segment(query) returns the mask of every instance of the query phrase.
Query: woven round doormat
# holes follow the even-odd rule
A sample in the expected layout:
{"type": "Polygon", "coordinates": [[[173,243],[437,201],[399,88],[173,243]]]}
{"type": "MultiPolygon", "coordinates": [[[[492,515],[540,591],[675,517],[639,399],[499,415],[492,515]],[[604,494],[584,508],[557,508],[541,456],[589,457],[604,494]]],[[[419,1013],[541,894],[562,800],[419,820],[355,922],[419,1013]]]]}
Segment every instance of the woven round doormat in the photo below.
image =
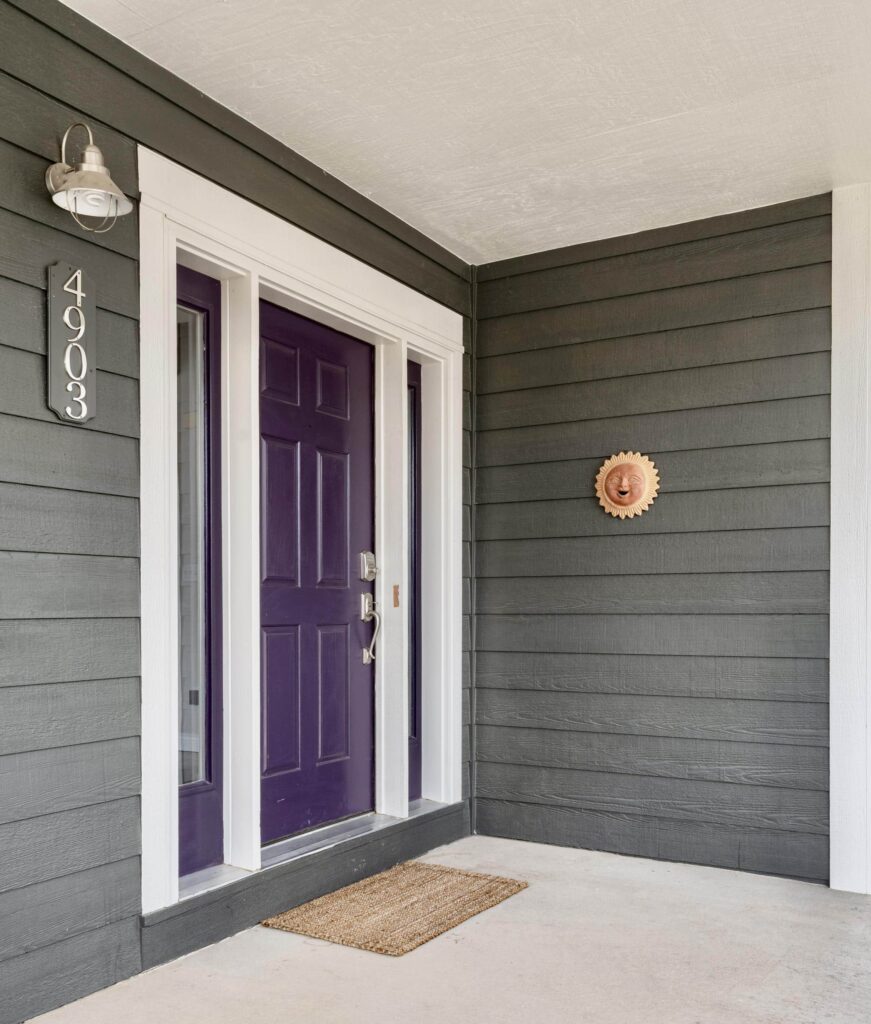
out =
{"type": "Polygon", "coordinates": [[[526,888],[527,882],[415,861],[410,861],[263,921],[264,926],[392,956],[401,956],[526,888]]]}

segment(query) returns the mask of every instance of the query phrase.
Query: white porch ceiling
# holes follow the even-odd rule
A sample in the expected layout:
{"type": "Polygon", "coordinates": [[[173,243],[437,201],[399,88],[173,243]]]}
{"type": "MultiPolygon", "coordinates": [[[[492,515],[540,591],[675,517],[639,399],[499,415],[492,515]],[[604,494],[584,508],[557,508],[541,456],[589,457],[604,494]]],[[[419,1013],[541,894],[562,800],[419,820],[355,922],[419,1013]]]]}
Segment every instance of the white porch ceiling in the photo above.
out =
{"type": "Polygon", "coordinates": [[[99,0],[64,0],[70,6],[473,264],[782,201],[871,178],[871,0],[439,0],[99,0]]]}

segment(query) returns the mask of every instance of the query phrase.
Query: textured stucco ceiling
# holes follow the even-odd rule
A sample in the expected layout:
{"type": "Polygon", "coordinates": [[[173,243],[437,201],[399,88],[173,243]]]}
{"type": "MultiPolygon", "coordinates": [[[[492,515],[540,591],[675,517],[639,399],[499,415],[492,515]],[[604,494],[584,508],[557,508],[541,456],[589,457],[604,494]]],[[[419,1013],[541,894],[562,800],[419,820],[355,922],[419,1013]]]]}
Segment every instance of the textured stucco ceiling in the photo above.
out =
{"type": "Polygon", "coordinates": [[[794,198],[871,177],[871,0],[439,0],[65,0],[69,5],[473,264],[794,198]]]}

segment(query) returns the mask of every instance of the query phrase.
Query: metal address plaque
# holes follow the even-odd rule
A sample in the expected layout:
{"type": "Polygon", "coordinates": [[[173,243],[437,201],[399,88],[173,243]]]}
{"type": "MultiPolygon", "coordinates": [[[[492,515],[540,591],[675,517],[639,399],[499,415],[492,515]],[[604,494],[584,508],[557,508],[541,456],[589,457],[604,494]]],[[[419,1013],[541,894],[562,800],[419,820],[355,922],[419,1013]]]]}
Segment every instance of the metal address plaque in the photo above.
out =
{"type": "Polygon", "coordinates": [[[64,263],[58,263],[48,268],[48,337],[47,354],[48,406],[64,421],[81,424],[93,418],[96,412],[96,303],[93,283],[81,268],[64,263]]]}

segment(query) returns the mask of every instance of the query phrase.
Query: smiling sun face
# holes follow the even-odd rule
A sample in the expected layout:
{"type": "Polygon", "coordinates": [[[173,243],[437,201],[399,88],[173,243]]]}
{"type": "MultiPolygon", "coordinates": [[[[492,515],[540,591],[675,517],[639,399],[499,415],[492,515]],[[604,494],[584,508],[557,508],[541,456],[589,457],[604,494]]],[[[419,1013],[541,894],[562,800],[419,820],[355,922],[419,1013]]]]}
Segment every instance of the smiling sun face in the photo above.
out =
{"type": "Polygon", "coordinates": [[[635,465],[626,463],[617,465],[607,474],[604,484],[605,493],[613,504],[623,507],[627,507],[633,504],[643,496],[645,488],[645,479],[642,470],[635,465]]]}
{"type": "Polygon", "coordinates": [[[659,484],[659,475],[653,462],[645,456],[635,452],[620,452],[606,460],[599,470],[596,481],[596,491],[601,507],[614,517],[631,518],[647,510],[657,495],[659,484]]]}

